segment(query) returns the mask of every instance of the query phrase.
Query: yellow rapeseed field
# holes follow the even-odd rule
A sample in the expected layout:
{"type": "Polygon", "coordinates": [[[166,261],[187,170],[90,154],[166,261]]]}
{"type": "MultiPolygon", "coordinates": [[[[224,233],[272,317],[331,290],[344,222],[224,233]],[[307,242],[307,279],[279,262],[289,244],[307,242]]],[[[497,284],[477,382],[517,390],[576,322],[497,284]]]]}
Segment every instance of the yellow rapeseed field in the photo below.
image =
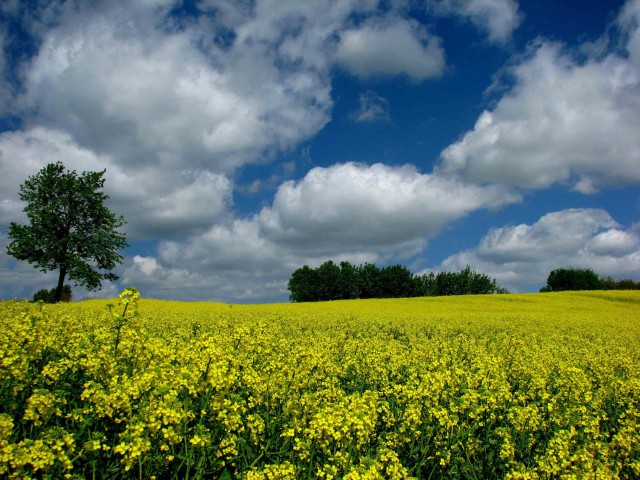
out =
{"type": "Polygon", "coordinates": [[[190,479],[471,479],[640,478],[640,292],[611,291],[343,301],[303,304],[235,305],[144,300],[131,288],[115,300],[46,305],[10,301],[0,303],[0,478],[190,479]]]}

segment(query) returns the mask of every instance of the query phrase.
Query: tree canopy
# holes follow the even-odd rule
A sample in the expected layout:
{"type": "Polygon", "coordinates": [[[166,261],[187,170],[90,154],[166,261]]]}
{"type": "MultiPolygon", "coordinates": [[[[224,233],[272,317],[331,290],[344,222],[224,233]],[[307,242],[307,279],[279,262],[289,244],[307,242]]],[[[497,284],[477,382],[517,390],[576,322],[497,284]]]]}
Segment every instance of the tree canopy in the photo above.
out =
{"type": "Polygon", "coordinates": [[[113,213],[103,204],[109,197],[103,191],[105,170],[98,172],[83,172],[80,176],[74,171],[66,171],[62,161],[47,165],[35,175],[28,178],[20,187],[20,199],[28,204],[24,209],[29,221],[28,226],[11,222],[8,234],[11,240],[6,251],[16,259],[27,261],[44,272],[60,270],[54,300],[59,301],[63,291],[64,281],[66,277],[90,290],[95,290],[101,287],[102,280],[114,280],[118,278],[111,270],[124,259],[117,251],[127,246],[125,235],[117,230],[125,224],[124,218],[113,213]]]}
{"type": "Polygon", "coordinates": [[[495,280],[483,274],[475,272],[468,266],[459,273],[443,272],[419,276],[412,274],[407,267],[400,265],[392,265],[381,268],[369,263],[357,267],[344,260],[338,265],[330,260],[314,269],[306,265],[294,271],[288,283],[291,302],[321,301],[345,299],[390,298],[449,295],[507,293],[505,289],[498,287],[495,280]]]}

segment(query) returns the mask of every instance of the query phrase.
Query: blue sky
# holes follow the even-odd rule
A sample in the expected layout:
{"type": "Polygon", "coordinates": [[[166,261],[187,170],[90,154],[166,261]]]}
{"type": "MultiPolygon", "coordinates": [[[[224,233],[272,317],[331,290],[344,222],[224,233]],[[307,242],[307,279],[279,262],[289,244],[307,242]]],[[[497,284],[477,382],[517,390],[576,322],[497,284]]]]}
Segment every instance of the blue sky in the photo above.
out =
{"type": "Polygon", "coordinates": [[[57,273],[45,274],[6,255],[8,224],[26,221],[18,197],[18,185],[45,165],[59,160],[76,171],[105,169],[110,208],[126,217],[129,246],[116,283],[106,282],[98,293],[74,289],[75,298],[116,295],[126,285],[136,285],[145,297],[234,302],[287,301],[286,283],[292,271],[305,264],[316,266],[326,260],[407,265],[414,273],[471,268],[492,276],[512,291],[538,291],[551,269],[578,265],[615,278],[640,278],[640,0],[608,1],[425,0],[421,1],[328,0],[188,1],[8,1],[0,4],[0,298],[30,298],[37,289],[54,287],[57,273]]]}

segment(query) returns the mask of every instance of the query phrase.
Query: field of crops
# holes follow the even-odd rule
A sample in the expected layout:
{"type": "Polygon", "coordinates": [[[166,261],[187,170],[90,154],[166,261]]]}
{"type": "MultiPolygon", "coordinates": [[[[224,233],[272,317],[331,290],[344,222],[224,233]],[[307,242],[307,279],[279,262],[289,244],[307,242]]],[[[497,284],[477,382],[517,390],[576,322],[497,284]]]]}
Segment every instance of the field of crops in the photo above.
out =
{"type": "Polygon", "coordinates": [[[10,301],[0,303],[0,478],[282,479],[527,478],[640,478],[640,292],[610,292],[472,296],[269,305],[235,305],[139,300],[131,290],[119,300],[82,302],[46,306],[10,301]]]}

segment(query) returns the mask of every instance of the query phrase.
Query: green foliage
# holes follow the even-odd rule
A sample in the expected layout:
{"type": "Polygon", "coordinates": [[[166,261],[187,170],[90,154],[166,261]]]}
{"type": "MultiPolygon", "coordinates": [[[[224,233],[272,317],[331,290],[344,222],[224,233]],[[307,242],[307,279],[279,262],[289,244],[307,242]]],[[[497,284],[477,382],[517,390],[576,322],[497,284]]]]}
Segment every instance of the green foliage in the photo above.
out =
{"type": "Polygon", "coordinates": [[[106,306],[109,312],[110,316],[114,319],[115,323],[112,329],[116,332],[116,336],[114,340],[114,357],[118,357],[118,349],[120,342],[122,329],[129,321],[135,318],[139,315],[138,310],[138,302],[140,298],[140,293],[136,288],[131,286],[126,289],[120,294],[119,299],[118,306],[122,308],[122,313],[113,310],[114,306],[113,304],[107,304],[106,306]]]}
{"type": "Polygon", "coordinates": [[[603,283],[599,276],[591,269],[569,267],[567,268],[561,268],[551,271],[547,279],[547,291],[588,290],[598,290],[603,289],[603,283]]]}
{"type": "Polygon", "coordinates": [[[614,289],[621,290],[640,290],[640,281],[635,281],[631,279],[621,279],[614,283],[614,289]]]}
{"type": "Polygon", "coordinates": [[[340,290],[341,284],[341,268],[335,264],[331,260],[324,263],[316,270],[317,274],[317,287],[319,290],[318,294],[320,298],[329,300],[340,299],[344,297],[344,293],[340,290]]]}
{"type": "Polygon", "coordinates": [[[318,284],[318,276],[316,270],[305,265],[305,266],[294,271],[288,283],[288,288],[291,293],[291,300],[297,302],[302,302],[315,301],[317,296],[316,290],[314,286],[318,284]]]}
{"type": "Polygon", "coordinates": [[[396,298],[450,295],[508,293],[506,289],[497,286],[496,281],[486,275],[475,272],[468,266],[459,273],[443,272],[419,276],[414,275],[407,267],[400,265],[393,265],[382,268],[368,262],[357,267],[343,260],[339,266],[332,261],[327,261],[315,270],[306,265],[294,271],[288,283],[291,302],[325,301],[343,299],[396,298]]]}
{"type": "Polygon", "coordinates": [[[109,197],[101,191],[104,185],[104,172],[83,172],[79,177],[75,171],[66,171],[61,161],[46,166],[20,186],[20,199],[28,204],[24,210],[29,220],[29,225],[20,225],[12,221],[8,234],[11,240],[6,251],[16,259],[27,261],[43,271],[60,270],[54,301],[61,301],[65,276],[92,291],[100,288],[102,280],[114,280],[119,277],[109,271],[124,259],[117,251],[127,245],[124,234],[116,230],[125,224],[123,217],[115,215],[103,204],[109,197]]]}
{"type": "Polygon", "coordinates": [[[640,290],[640,282],[632,279],[621,279],[616,281],[611,277],[607,277],[602,279],[603,289],[608,290],[640,290]]]}
{"type": "Polygon", "coordinates": [[[358,270],[360,278],[361,289],[359,298],[381,298],[382,296],[380,273],[379,268],[373,264],[365,263],[364,266],[360,266],[358,270]]]}
{"type": "Polygon", "coordinates": [[[593,270],[589,269],[569,267],[565,267],[551,271],[547,279],[547,284],[539,290],[542,292],[551,292],[573,290],[640,290],[640,281],[629,279],[625,279],[615,280],[611,277],[599,277],[593,270]]]}
{"type": "Polygon", "coordinates": [[[416,283],[413,275],[405,266],[399,265],[392,265],[381,269],[380,274],[380,280],[383,298],[391,298],[414,297],[420,295],[416,288],[416,283]]]}
{"type": "Polygon", "coordinates": [[[358,267],[356,267],[349,262],[343,261],[340,265],[339,290],[341,293],[341,299],[355,299],[360,298],[362,287],[362,282],[358,267]]]}
{"type": "MultiPolygon", "coordinates": [[[[39,290],[35,295],[34,293],[33,302],[41,301],[45,303],[55,303],[55,298],[56,288],[48,290],[44,289],[39,290]]],[[[67,302],[71,301],[72,297],[72,291],[70,285],[64,285],[62,291],[62,295],[60,301],[67,302]]]]}
{"type": "Polygon", "coordinates": [[[359,298],[393,298],[414,297],[419,295],[416,289],[416,282],[413,274],[405,267],[401,265],[392,265],[382,268],[377,267],[373,264],[366,263],[365,265],[357,268],[361,278],[359,283],[362,285],[359,298]]]}
{"type": "Polygon", "coordinates": [[[423,296],[443,296],[452,295],[475,294],[509,293],[506,289],[497,286],[496,280],[491,278],[486,275],[471,270],[470,266],[457,273],[451,272],[439,272],[437,275],[432,272],[428,275],[424,275],[419,279],[420,285],[420,291],[423,296]]]}

